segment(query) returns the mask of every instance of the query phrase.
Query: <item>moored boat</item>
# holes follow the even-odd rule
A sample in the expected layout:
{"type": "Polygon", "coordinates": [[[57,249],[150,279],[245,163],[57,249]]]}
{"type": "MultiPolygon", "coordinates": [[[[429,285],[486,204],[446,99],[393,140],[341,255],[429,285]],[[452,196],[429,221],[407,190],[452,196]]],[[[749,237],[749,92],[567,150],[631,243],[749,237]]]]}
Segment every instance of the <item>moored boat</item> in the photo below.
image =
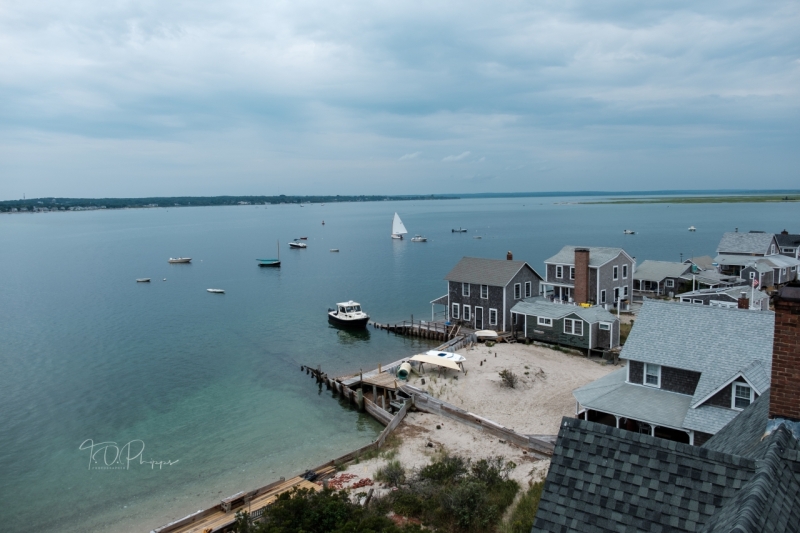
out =
{"type": "Polygon", "coordinates": [[[299,239],[295,239],[291,242],[289,242],[289,247],[294,248],[303,249],[307,248],[307,244],[302,242],[301,243],[299,239]]]}
{"type": "Polygon", "coordinates": [[[415,235],[411,240],[413,242],[427,242],[427,238],[419,235],[415,235]]]}
{"type": "Polygon", "coordinates": [[[207,292],[212,293],[223,294],[226,292],[222,289],[218,289],[211,288],[207,289],[207,292]]]}
{"type": "Polygon", "coordinates": [[[405,227],[398,214],[396,212],[393,219],[391,239],[403,239],[403,235],[407,234],[407,231],[405,227]]]}
{"type": "Polygon", "coordinates": [[[343,327],[356,328],[365,328],[369,322],[369,317],[361,308],[360,304],[351,300],[347,302],[337,303],[336,308],[328,310],[328,319],[332,324],[343,327]]]}
{"type": "Polygon", "coordinates": [[[696,230],[696,227],[692,226],[691,225],[688,229],[688,231],[693,232],[697,231],[696,230]]]}
{"type": "Polygon", "coordinates": [[[182,263],[190,263],[192,259],[190,258],[178,257],[180,258],[169,258],[168,262],[173,264],[182,263]]]}
{"type": "Polygon", "coordinates": [[[467,232],[467,229],[459,227],[458,229],[451,229],[451,232],[454,233],[463,233],[467,232]]]}
{"type": "Polygon", "coordinates": [[[151,281],[151,279],[149,278],[140,278],[135,280],[137,281],[135,282],[142,283],[147,283],[151,281]]]}
{"type": "Polygon", "coordinates": [[[259,263],[259,267],[280,267],[281,264],[280,257],[279,241],[277,241],[277,247],[278,259],[256,259],[259,263]]]}
{"type": "Polygon", "coordinates": [[[631,235],[635,234],[635,232],[634,230],[626,229],[622,232],[627,235],[631,235]]]}

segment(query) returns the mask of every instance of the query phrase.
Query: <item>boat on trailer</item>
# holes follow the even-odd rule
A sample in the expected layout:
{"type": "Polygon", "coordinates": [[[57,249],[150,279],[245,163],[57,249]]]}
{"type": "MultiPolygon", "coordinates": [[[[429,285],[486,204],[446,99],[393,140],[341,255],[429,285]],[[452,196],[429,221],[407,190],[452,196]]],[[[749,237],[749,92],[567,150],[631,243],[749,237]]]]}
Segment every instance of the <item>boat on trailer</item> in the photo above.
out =
{"type": "Polygon", "coordinates": [[[328,318],[329,322],[340,327],[357,328],[365,328],[369,321],[369,316],[363,312],[359,303],[352,301],[337,303],[335,308],[329,308],[328,313],[328,318]]]}

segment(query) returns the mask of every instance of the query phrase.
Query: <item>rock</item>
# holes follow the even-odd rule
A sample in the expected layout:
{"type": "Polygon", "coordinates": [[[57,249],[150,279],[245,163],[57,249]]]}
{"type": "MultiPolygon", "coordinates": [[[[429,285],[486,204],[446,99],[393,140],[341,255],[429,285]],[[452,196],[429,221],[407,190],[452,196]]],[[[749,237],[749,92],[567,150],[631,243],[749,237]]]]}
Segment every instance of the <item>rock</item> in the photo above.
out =
{"type": "Polygon", "coordinates": [[[437,423],[436,428],[437,430],[441,429],[441,425],[438,425],[437,423]]]}

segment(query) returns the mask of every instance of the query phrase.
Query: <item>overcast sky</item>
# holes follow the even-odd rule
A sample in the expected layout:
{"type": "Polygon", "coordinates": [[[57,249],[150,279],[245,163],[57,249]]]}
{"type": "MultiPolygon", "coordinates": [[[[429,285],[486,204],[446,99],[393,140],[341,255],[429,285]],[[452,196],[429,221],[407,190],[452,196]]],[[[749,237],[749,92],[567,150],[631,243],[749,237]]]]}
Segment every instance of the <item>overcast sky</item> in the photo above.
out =
{"type": "Polygon", "coordinates": [[[0,199],[53,196],[77,197],[254,194],[376,194],[645,189],[800,188],[800,1],[683,1],[423,2],[150,0],[3,0],[0,4],[0,199]]]}

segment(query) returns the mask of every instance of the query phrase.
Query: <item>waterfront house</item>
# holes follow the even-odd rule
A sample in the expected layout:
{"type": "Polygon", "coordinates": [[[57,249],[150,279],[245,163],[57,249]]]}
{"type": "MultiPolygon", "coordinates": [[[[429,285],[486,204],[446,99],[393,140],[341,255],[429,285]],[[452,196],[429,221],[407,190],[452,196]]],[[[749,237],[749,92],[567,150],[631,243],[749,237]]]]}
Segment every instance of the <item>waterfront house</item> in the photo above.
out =
{"type": "Polygon", "coordinates": [[[555,300],[582,303],[589,303],[606,307],[620,301],[624,304],[629,301],[633,292],[633,274],[635,262],[622,248],[565,246],[555,255],[546,260],[545,294],[555,300]]]}
{"type": "Polygon", "coordinates": [[[620,358],[627,361],[626,367],[574,391],[580,418],[607,423],[616,427],[691,444],[700,445],[721,429],[769,387],[773,329],[775,320],[775,313],[699,305],[691,305],[649,299],[644,301],[631,332],[620,354],[620,358]]]}
{"type": "Polygon", "coordinates": [[[633,289],[635,294],[644,295],[666,295],[680,291],[688,282],[682,277],[694,267],[690,264],[675,262],[646,260],[636,266],[633,277],[633,289]]]}
{"type": "Polygon", "coordinates": [[[800,443],[797,438],[800,413],[800,287],[783,287],[777,297],[771,387],[701,447],[693,446],[589,421],[563,418],[532,530],[536,532],[580,533],[587,531],[606,533],[622,531],[723,532],[758,533],[769,531],[800,532],[800,443]]]}
{"type": "Polygon", "coordinates": [[[754,290],[748,285],[741,285],[734,287],[726,287],[711,289],[701,289],[687,292],[677,295],[681,302],[690,304],[715,306],[719,307],[752,309],[765,311],[769,310],[769,295],[760,290],[754,290]]]}
{"type": "MultiPolygon", "coordinates": [[[[471,257],[463,257],[444,278],[448,283],[448,292],[446,296],[448,320],[465,324],[478,330],[489,329],[509,331],[511,323],[511,309],[518,301],[539,295],[542,278],[527,262],[513,260],[510,251],[507,260],[501,260],[471,257]]],[[[444,296],[433,302],[444,303],[444,296]]]]}
{"type": "Polygon", "coordinates": [[[737,275],[742,279],[750,282],[757,280],[758,286],[766,288],[777,287],[796,279],[800,260],[779,253],[780,249],[776,235],[762,232],[751,232],[747,233],[729,232],[724,234],[718,248],[718,254],[715,259],[720,273],[726,275],[737,275]]]}
{"type": "Polygon", "coordinates": [[[779,246],[780,252],[783,255],[797,259],[800,259],[800,235],[794,234],[790,234],[785,229],[782,232],[776,235],[776,239],[779,246]]]}
{"type": "Polygon", "coordinates": [[[545,298],[539,297],[525,300],[516,304],[511,310],[512,316],[513,331],[521,333],[526,339],[581,349],[589,353],[593,351],[605,352],[619,346],[619,321],[616,316],[599,306],[585,307],[573,304],[552,302],[545,298]]]}

